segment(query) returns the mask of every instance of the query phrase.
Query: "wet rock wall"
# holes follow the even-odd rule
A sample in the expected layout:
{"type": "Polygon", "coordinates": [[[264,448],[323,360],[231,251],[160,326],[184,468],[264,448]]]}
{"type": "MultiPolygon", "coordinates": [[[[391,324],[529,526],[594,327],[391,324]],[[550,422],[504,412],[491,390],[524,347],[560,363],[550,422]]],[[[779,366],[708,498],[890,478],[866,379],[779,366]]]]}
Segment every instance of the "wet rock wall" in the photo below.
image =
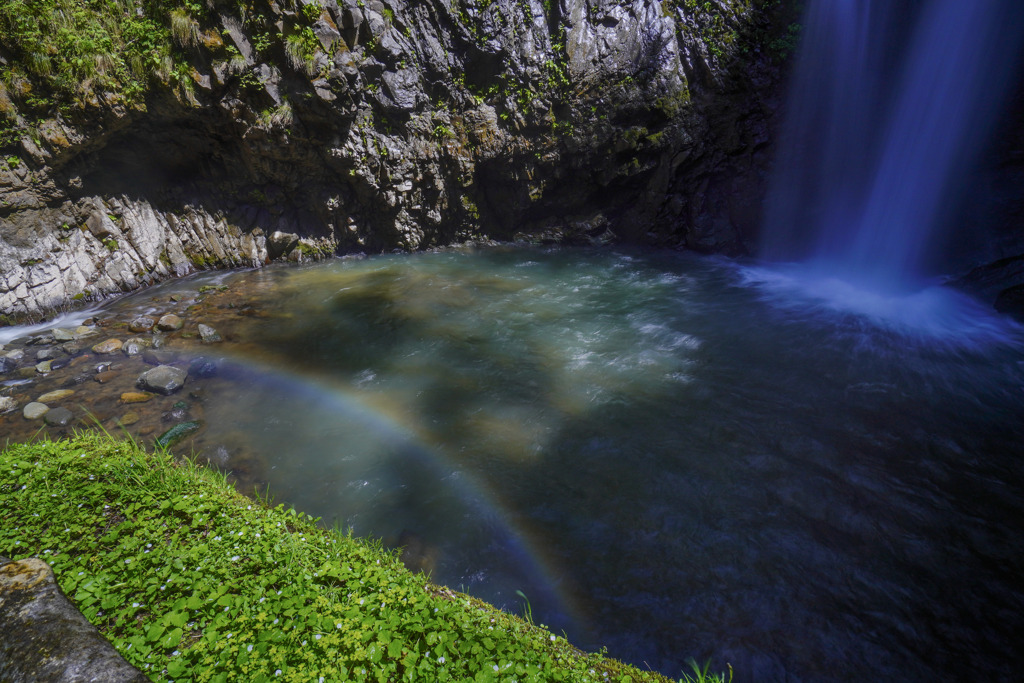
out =
{"type": "Polygon", "coordinates": [[[748,251],[759,214],[779,62],[770,49],[776,3],[745,0],[425,0],[410,3],[393,0],[258,0],[243,7],[226,1],[211,1],[193,20],[198,41],[186,47],[189,80],[155,84],[142,103],[129,106],[112,93],[32,127],[0,165],[0,312],[11,320],[32,317],[77,300],[100,297],[201,268],[259,264],[280,255],[266,245],[274,232],[303,238],[299,259],[334,252],[412,250],[477,239],[523,239],[591,244],[626,240],[730,253],[748,251]]]}

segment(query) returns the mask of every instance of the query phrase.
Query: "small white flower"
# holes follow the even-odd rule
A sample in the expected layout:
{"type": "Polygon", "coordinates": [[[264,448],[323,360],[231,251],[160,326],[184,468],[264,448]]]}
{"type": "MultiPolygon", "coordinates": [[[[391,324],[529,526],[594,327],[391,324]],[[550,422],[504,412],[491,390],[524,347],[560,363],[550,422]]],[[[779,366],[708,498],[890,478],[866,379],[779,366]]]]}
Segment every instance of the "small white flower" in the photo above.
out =
{"type": "Polygon", "coordinates": [[[275,676],[278,676],[282,674],[282,670],[281,669],[277,669],[275,672],[275,676]]]}
{"type": "Polygon", "coordinates": [[[250,643],[247,647],[247,652],[252,652],[253,648],[253,645],[251,644],[250,643]]]}
{"type": "Polygon", "coordinates": [[[495,672],[499,672],[500,671],[500,667],[496,664],[494,666],[493,664],[493,669],[495,672]]]}
{"type": "Polygon", "coordinates": [[[133,608],[137,608],[139,607],[139,603],[135,602],[131,604],[133,608]]]}
{"type": "Polygon", "coordinates": [[[273,624],[277,624],[279,621],[279,619],[275,618],[273,622],[273,624]]]}
{"type": "Polygon", "coordinates": [[[551,641],[555,643],[556,637],[555,635],[551,635],[550,638],[551,641]]]}
{"type": "Polygon", "coordinates": [[[322,635],[320,634],[316,634],[315,637],[316,640],[320,640],[322,637],[322,635]]]}
{"type": "Polygon", "coordinates": [[[232,561],[237,561],[241,558],[237,555],[236,555],[232,557],[232,561]]]}
{"type": "Polygon", "coordinates": [[[444,664],[446,660],[445,660],[444,656],[440,656],[437,661],[438,661],[439,664],[444,664]]]}

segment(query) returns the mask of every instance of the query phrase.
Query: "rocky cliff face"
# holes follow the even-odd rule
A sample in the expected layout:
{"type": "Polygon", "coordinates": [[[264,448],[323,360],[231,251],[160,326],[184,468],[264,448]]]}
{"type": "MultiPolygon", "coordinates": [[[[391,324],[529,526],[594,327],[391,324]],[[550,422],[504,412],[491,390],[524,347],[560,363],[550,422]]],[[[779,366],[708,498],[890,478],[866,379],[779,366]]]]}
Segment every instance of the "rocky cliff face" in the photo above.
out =
{"type": "MultiPolygon", "coordinates": [[[[29,120],[11,82],[0,96],[17,130],[0,164],[0,313],[28,318],[78,298],[98,297],[203,267],[264,263],[272,257],[299,259],[337,251],[420,249],[464,240],[519,238],[581,242],[642,241],[710,251],[743,252],[758,217],[773,87],[771,8],[780,3],[743,0],[306,0],[212,0],[172,16],[180,51],[174,78],[157,79],[136,101],[101,91],[84,102],[29,120]]],[[[22,57],[0,50],[0,65],[22,57]]]]}

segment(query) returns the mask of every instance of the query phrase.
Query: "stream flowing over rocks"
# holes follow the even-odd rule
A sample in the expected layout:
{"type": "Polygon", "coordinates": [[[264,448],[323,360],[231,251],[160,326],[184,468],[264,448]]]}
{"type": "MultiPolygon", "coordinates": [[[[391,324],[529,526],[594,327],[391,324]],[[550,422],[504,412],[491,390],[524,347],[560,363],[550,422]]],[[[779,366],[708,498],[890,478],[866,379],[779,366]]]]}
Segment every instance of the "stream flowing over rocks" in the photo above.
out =
{"type": "Polygon", "coordinates": [[[768,48],[791,16],[775,3],[719,0],[697,3],[651,0],[459,0],[328,0],[318,3],[259,0],[244,18],[235,5],[216,2],[194,29],[203,39],[187,50],[188,85],[152,87],[143,102],[129,107],[113,92],[35,124],[0,166],[0,313],[15,319],[35,318],[72,300],[99,298],[204,268],[263,264],[272,259],[309,260],[332,252],[414,250],[470,239],[514,237],[585,244],[624,240],[683,246],[700,251],[747,252],[758,216],[781,52],[768,48]],[[321,11],[312,28],[318,42],[310,62],[290,58],[280,43],[266,44],[265,36],[288,35],[301,12],[321,11]]]}

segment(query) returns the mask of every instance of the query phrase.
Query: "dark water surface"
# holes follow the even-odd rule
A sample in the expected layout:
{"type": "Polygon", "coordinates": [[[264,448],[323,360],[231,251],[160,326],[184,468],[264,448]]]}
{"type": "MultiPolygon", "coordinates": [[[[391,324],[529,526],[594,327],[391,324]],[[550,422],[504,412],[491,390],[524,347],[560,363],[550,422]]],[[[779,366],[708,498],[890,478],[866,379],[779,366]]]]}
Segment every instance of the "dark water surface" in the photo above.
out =
{"type": "MultiPolygon", "coordinates": [[[[536,618],[580,644],[678,677],[688,656],[732,664],[739,680],[1012,680],[1021,672],[1024,596],[1024,332],[1004,321],[969,310],[957,315],[914,314],[916,303],[883,306],[884,317],[852,313],[756,271],[725,262],[667,253],[508,249],[394,256],[231,274],[218,328],[230,341],[217,351],[229,361],[204,400],[205,427],[192,445],[227,467],[241,461],[280,501],[408,550],[407,559],[441,581],[520,613],[525,593],[536,618]]],[[[140,306],[131,297],[110,308],[140,306]]]]}

